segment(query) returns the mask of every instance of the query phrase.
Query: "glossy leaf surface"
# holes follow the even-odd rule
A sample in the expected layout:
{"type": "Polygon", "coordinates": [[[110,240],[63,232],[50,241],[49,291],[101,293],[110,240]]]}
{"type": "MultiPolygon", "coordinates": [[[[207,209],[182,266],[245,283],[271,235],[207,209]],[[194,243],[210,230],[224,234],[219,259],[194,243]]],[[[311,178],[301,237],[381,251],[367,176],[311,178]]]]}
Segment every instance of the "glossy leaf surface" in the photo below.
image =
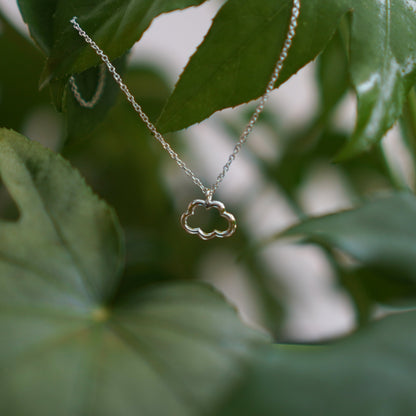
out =
{"type": "Polygon", "coordinates": [[[384,136],[401,114],[408,92],[416,80],[416,50],[414,46],[416,39],[416,8],[413,2],[406,0],[398,0],[368,1],[355,0],[351,26],[350,68],[353,84],[358,96],[358,118],[355,132],[351,140],[338,156],[341,160],[367,150],[384,136]]]}
{"type": "MultiPolygon", "coordinates": [[[[413,46],[416,41],[416,15],[413,4],[405,0],[311,0],[303,1],[296,37],[277,86],[286,80],[323,51],[337,28],[343,15],[351,11],[349,50],[349,70],[359,99],[357,127],[352,139],[339,155],[339,158],[347,158],[366,150],[382,138],[400,115],[408,91],[415,81],[416,53],[413,46]]],[[[220,109],[237,105],[258,97],[262,94],[286,35],[291,1],[287,0],[247,1],[229,0],[218,14],[208,35],[186,68],[159,121],[161,131],[179,130],[201,121],[220,109]]]]}

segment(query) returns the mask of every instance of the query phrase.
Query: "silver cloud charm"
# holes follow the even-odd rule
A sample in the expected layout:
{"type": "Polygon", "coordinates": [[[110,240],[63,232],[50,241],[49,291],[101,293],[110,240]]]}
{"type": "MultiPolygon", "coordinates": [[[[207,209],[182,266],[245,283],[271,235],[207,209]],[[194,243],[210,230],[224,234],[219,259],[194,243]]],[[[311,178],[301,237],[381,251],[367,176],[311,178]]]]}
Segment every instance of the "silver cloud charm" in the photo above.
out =
{"type": "Polygon", "coordinates": [[[181,219],[181,224],[184,229],[190,234],[197,235],[203,240],[209,240],[215,238],[226,238],[232,236],[235,232],[237,228],[235,217],[231,213],[227,212],[225,207],[223,203],[219,201],[212,201],[208,200],[196,199],[189,204],[186,212],[182,214],[181,219]],[[203,207],[208,210],[211,209],[215,209],[219,212],[220,216],[226,219],[228,223],[228,228],[224,231],[215,230],[209,233],[204,232],[200,227],[194,228],[188,225],[188,219],[193,215],[198,207],[203,207]]]}

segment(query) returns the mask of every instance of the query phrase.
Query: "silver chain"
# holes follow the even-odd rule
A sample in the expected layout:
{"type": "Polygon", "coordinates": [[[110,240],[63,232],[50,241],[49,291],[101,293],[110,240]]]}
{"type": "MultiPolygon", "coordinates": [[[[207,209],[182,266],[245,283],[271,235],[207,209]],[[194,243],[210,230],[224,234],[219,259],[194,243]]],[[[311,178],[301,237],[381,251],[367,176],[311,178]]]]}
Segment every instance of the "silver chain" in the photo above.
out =
{"type": "Polygon", "coordinates": [[[71,89],[76,100],[80,106],[90,109],[94,108],[100,99],[104,91],[105,85],[105,70],[106,68],[104,64],[99,66],[99,70],[98,81],[96,91],[90,100],[88,101],[83,98],[76,83],[75,77],[71,76],[69,79],[71,89]]]}
{"type": "Polygon", "coordinates": [[[96,53],[107,67],[112,76],[126,97],[154,137],[159,141],[162,146],[185,174],[190,177],[196,186],[198,186],[207,198],[210,200],[224,179],[232,164],[252,131],[254,126],[263,110],[271,92],[272,92],[281,72],[296,33],[300,11],[300,0],[293,0],[293,4],[289,26],[287,34],[282,50],[264,94],[260,98],[259,103],[230,155],[215,182],[209,187],[205,186],[197,176],[178,155],[159,132],[149,118],[144,112],[142,108],[136,101],[114,66],[110,61],[108,57],[80,26],[77,21],[77,17],[73,17],[71,20],[72,25],[96,53]]]}

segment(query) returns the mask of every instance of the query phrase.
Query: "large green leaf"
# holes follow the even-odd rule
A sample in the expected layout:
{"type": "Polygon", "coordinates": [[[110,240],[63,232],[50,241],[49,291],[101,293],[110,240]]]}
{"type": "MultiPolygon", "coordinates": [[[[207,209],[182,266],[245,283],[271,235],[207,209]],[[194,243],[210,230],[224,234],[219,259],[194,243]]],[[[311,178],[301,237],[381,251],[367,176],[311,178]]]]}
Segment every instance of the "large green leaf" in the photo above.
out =
{"type": "Polygon", "coordinates": [[[393,316],[371,325],[352,336],[328,346],[293,347],[278,346],[273,349],[262,350],[259,354],[257,362],[253,364],[245,380],[229,399],[221,411],[215,412],[215,416],[270,416],[274,415],[301,416],[309,415],[330,416],[400,416],[416,414],[416,383],[414,375],[416,371],[416,311],[393,316]]]}
{"type": "Polygon", "coordinates": [[[59,416],[79,414],[94,415],[204,415],[240,376],[241,361],[252,343],[257,344],[262,337],[242,325],[233,310],[220,295],[202,284],[180,283],[150,287],[121,297],[116,295],[121,273],[123,253],[118,224],[113,211],[94,195],[77,172],[59,156],[11,131],[2,129],[0,133],[0,175],[19,209],[21,217],[16,222],[0,221],[0,331],[2,342],[0,346],[0,413],[10,415],[59,416]]]}
{"type": "Polygon", "coordinates": [[[9,130],[1,129],[0,144],[0,170],[1,178],[20,211],[20,219],[17,223],[0,222],[0,231],[2,238],[0,244],[2,274],[2,305],[31,307],[43,305],[43,309],[57,307],[75,308],[84,303],[84,307],[108,300],[118,279],[122,263],[122,252],[118,226],[113,213],[103,202],[98,200],[86,186],[81,176],[59,157],[17,134],[9,130]]]}
{"type": "MultiPolygon", "coordinates": [[[[416,14],[411,3],[405,0],[310,0],[302,2],[297,34],[277,86],[283,82],[318,55],[326,46],[339,24],[341,18],[348,10],[352,12],[349,68],[359,101],[357,128],[351,141],[339,157],[347,157],[368,149],[373,144],[379,141],[400,115],[405,97],[411,86],[415,82],[416,54],[413,46],[416,41],[416,14]]],[[[181,77],[159,120],[159,128],[163,131],[179,130],[201,121],[218,110],[252,100],[262,94],[285,38],[292,0],[267,0],[259,2],[255,0],[229,0],[222,8],[205,40],[191,60],[181,77]]]]}
{"type": "MultiPolygon", "coordinates": [[[[266,0],[259,2],[255,0],[228,0],[219,12],[205,40],[191,59],[166,106],[157,124],[162,131],[179,130],[202,120],[218,110],[243,103],[260,96],[264,91],[285,39],[291,12],[292,0],[266,0]]],[[[303,1],[297,33],[292,48],[281,75],[278,85],[287,79],[315,57],[325,46],[332,36],[341,17],[348,9],[346,1],[320,0],[318,1],[303,1]]]]}
{"type": "Polygon", "coordinates": [[[367,266],[370,266],[383,274],[389,273],[397,279],[407,279],[416,283],[416,214],[416,198],[413,194],[401,193],[371,201],[356,209],[308,220],[286,231],[283,235],[304,235],[312,240],[324,245],[339,248],[367,266]]]}

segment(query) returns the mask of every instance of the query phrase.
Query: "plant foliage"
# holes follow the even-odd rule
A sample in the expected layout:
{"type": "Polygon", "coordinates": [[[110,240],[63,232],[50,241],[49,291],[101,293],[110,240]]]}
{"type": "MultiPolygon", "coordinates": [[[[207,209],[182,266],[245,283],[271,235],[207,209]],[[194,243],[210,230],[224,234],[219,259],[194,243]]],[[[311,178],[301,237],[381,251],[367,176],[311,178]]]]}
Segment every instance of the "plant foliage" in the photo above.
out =
{"type": "MultiPolygon", "coordinates": [[[[317,245],[325,255],[340,286],[356,310],[356,330],[338,339],[311,345],[286,345],[246,326],[226,299],[209,285],[195,280],[208,253],[216,266],[225,258],[238,256],[252,296],[258,307],[261,324],[278,341],[285,339],[282,322],[287,304],[284,294],[276,289],[277,276],[266,267],[258,244],[244,226],[232,240],[205,243],[184,235],[177,225],[177,203],[161,179],[165,159],[120,93],[116,84],[107,80],[103,97],[93,110],[81,108],[73,98],[68,80],[73,74],[84,94],[91,95],[96,87],[98,58],[72,28],[70,20],[74,15],[115,64],[140,104],[162,132],[176,132],[208,118],[217,111],[251,101],[262,94],[286,36],[292,0],[227,0],[222,4],[204,40],[190,60],[172,93],[156,68],[126,64],[129,51],[159,14],[204,4],[204,0],[108,0],[102,1],[16,0],[39,52],[1,13],[0,18],[0,64],[0,337],[0,414],[13,416],[118,415],[242,416],[261,415],[320,415],[395,416],[416,414],[415,388],[416,214],[415,185],[396,174],[381,140],[397,121],[410,169],[416,171],[416,97],[412,88],[416,81],[416,7],[411,0],[303,0],[296,36],[276,88],[310,62],[316,60],[316,80],[320,101],[309,124],[286,130],[267,109],[259,122],[279,142],[279,159],[255,157],[264,182],[282,195],[300,219],[298,224],[271,237],[264,245],[301,235],[303,244],[317,245]],[[311,219],[297,196],[317,165],[329,166],[334,157],[338,163],[332,170],[341,176],[356,206],[349,210],[311,219]],[[27,130],[32,115],[51,104],[65,117],[56,146],[68,160],[15,132],[27,130]],[[334,111],[351,89],[357,95],[357,122],[351,136],[333,124],[334,111]]],[[[242,129],[223,119],[223,127],[232,132],[242,129]]]]}

